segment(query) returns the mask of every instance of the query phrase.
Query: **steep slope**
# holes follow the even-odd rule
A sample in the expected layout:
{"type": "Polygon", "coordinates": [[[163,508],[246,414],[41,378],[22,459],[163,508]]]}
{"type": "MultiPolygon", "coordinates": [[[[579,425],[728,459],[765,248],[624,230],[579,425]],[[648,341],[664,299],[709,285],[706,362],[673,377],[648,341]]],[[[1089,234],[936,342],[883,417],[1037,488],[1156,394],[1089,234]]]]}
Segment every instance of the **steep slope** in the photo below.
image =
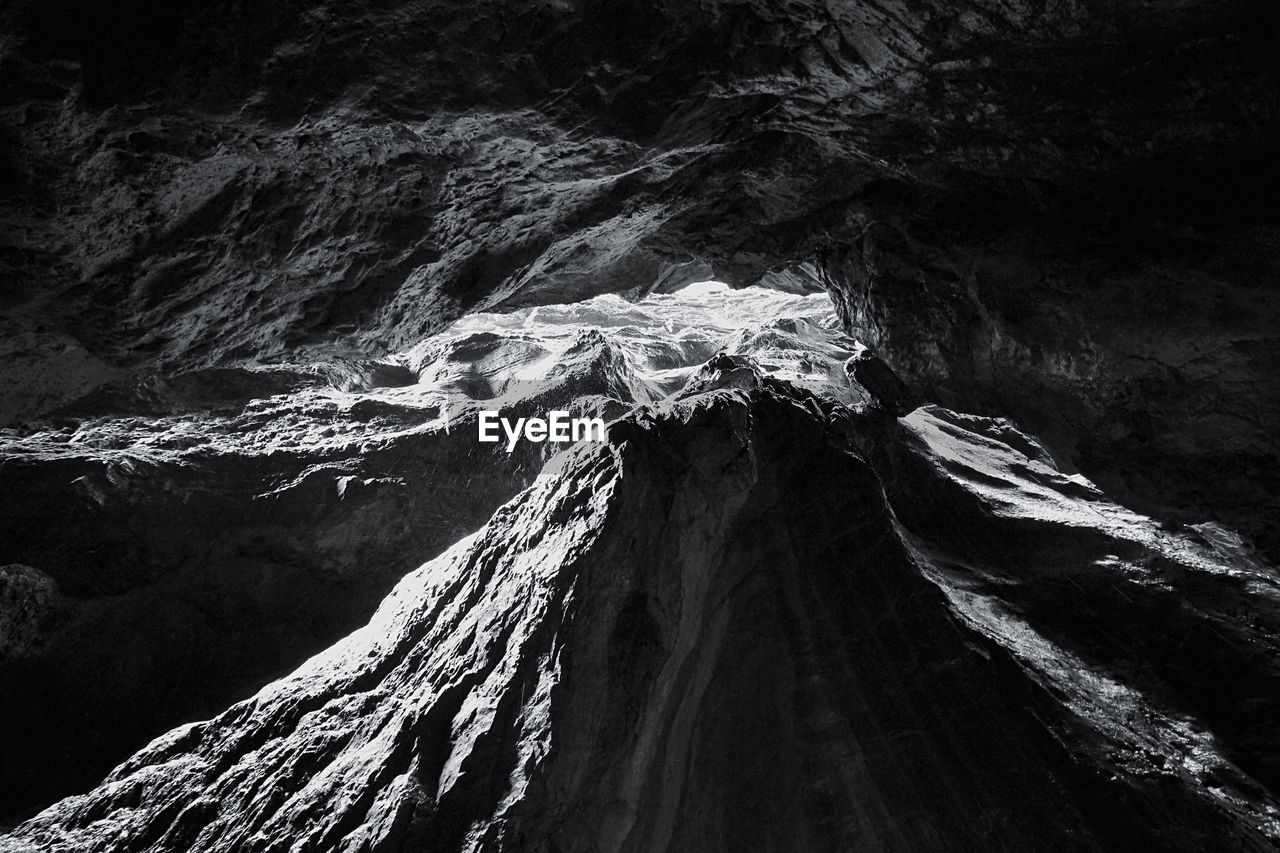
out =
{"type": "Polygon", "coordinates": [[[852,399],[842,363],[856,345],[841,333],[826,297],[721,288],[627,301],[614,297],[498,315],[477,314],[380,363],[342,362],[215,369],[112,383],[81,402],[79,409],[21,432],[0,430],[0,565],[16,564],[0,574],[0,619],[13,622],[13,641],[0,641],[0,691],[25,698],[0,706],[0,817],[30,813],[67,794],[85,791],[125,757],[173,725],[214,715],[365,622],[398,578],[480,526],[496,508],[530,483],[553,448],[522,442],[512,451],[476,442],[476,410],[498,409],[507,417],[542,415],[554,408],[611,418],[680,389],[701,363],[720,350],[756,356],[773,372],[852,399]]]}
{"type": "Polygon", "coordinates": [[[399,577],[468,533],[531,481],[542,461],[536,456],[480,453],[472,434],[445,434],[432,394],[306,385],[224,402],[224,408],[73,420],[0,443],[4,560],[23,564],[59,592],[49,615],[21,651],[0,655],[0,679],[4,692],[25,697],[0,708],[4,760],[0,775],[0,813],[9,814],[91,786],[106,770],[152,737],[180,722],[217,713],[363,623],[399,577]]]}
{"type": "Polygon", "coordinates": [[[1232,664],[1261,682],[1275,678],[1276,583],[1239,550],[1166,531],[1103,500],[1087,482],[1057,473],[1035,446],[1002,424],[924,409],[899,422],[873,409],[862,415],[732,363],[700,373],[682,397],[613,423],[608,443],[571,450],[480,530],[402,581],[368,626],[213,720],[179,728],[125,762],[95,792],[59,803],[0,841],[4,850],[786,850],[1269,849],[1280,837],[1280,813],[1256,777],[1235,763],[1211,723],[1177,701],[1176,685],[1205,693],[1215,674],[1176,669],[1197,683],[1177,685],[1159,665],[1160,637],[1123,650],[1135,666],[1117,667],[1118,645],[1102,646],[1112,615],[1070,602],[1063,612],[1034,611],[1025,596],[1070,578],[1095,599],[1161,594],[1153,571],[1190,587],[1250,588],[1227,606],[1248,608],[1249,619],[1231,626],[1189,601],[1178,616],[1204,631],[1224,626],[1242,647],[1232,664]],[[967,540],[918,492],[980,514],[986,527],[967,540]],[[886,482],[850,448],[851,440],[905,472],[886,482]],[[1001,533],[997,554],[984,534],[1001,533]]]}
{"type": "Polygon", "coordinates": [[[912,385],[950,407],[1015,417],[1116,493],[1162,514],[1218,518],[1279,550],[1277,300],[1276,140],[1280,135],[1276,5],[1268,0],[947,0],[824,2],[584,0],[532,4],[510,0],[281,3],[254,10],[228,2],[19,0],[0,9],[0,188],[0,422],[23,421],[139,365],[182,371],[252,359],[310,361],[309,350],[370,358],[409,346],[467,311],[581,299],[604,292],[641,292],[711,275],[744,285],[763,278],[820,281],[837,297],[850,333],[874,347],[912,385]]]}
{"type": "Polygon", "coordinates": [[[1219,849],[1274,844],[1278,701],[1274,567],[1280,557],[1280,234],[1274,200],[1280,187],[1280,6],[1269,0],[698,0],[402,0],[251,4],[213,0],[18,0],[0,5],[0,693],[25,697],[0,706],[0,821],[91,787],[105,771],[171,725],[218,714],[363,622],[398,579],[478,526],[544,469],[547,446],[480,452],[466,433],[486,406],[525,416],[559,406],[616,418],[645,403],[663,414],[624,420],[642,436],[544,473],[567,492],[531,492],[489,527],[495,547],[539,535],[578,541],[646,601],[627,610],[561,608],[557,584],[598,591],[599,571],[534,546],[548,601],[512,612],[507,558],[474,542],[430,564],[474,599],[402,587],[454,619],[420,624],[411,601],[387,605],[410,652],[363,636],[346,648],[368,658],[297,675],[324,714],[294,721],[288,681],[126,764],[106,788],[56,806],[6,841],[30,847],[285,845],[315,829],[317,847],[407,845],[591,848],[861,847],[1219,849]],[[560,654],[543,700],[522,661],[504,679],[505,644],[560,654]],[[669,592],[691,572],[730,605],[725,617],[685,611],[669,592]],[[710,276],[790,293],[684,296],[675,288],[710,276]],[[572,654],[598,662],[601,644],[640,651],[571,682],[572,654]],[[469,698],[493,677],[493,717],[468,722],[469,698]],[[501,644],[466,647],[467,621],[484,622],[501,644]],[[702,507],[668,523],[662,496],[702,507]],[[613,743],[657,720],[652,743],[613,743]],[[601,507],[580,482],[599,464],[601,507]],[[698,405],[662,401],[722,386],[698,405]],[[632,456],[664,473],[637,481],[632,456]],[[537,701],[556,713],[525,724],[537,701]]]}

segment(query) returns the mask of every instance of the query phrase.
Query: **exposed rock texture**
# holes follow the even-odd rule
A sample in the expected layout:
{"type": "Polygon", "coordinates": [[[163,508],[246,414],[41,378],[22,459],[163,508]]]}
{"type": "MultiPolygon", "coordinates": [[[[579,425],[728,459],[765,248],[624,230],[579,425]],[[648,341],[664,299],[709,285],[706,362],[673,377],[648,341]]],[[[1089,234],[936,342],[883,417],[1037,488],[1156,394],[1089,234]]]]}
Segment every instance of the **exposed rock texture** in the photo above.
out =
{"type": "Polygon", "coordinates": [[[0,708],[5,760],[0,771],[0,796],[6,813],[88,786],[137,746],[176,723],[215,713],[361,624],[397,579],[474,528],[530,481],[541,461],[524,453],[512,458],[479,453],[472,435],[443,435],[436,407],[369,392],[340,392],[327,387],[253,400],[218,415],[206,411],[93,419],[8,442],[0,451],[5,551],[55,578],[64,595],[38,651],[0,663],[5,693],[24,697],[0,708]]]}
{"type": "Polygon", "coordinates": [[[510,417],[541,415],[554,408],[613,417],[681,389],[702,362],[720,350],[752,356],[774,374],[854,403],[858,393],[840,371],[856,344],[842,334],[825,295],[793,296],[762,290],[728,292],[724,287],[699,294],[658,295],[635,305],[611,295],[576,305],[525,310],[506,315],[475,315],[383,363],[331,363],[250,369],[209,369],[141,383],[115,382],[80,404],[128,415],[62,416],[57,426],[6,436],[0,447],[0,516],[5,520],[4,558],[31,564],[2,570],[0,627],[0,688],[23,701],[0,704],[0,815],[17,813],[87,788],[124,757],[175,724],[214,715],[361,624],[400,577],[485,522],[494,509],[532,481],[551,447],[522,443],[512,453],[476,442],[476,409],[498,409],[510,417]]]}
{"type": "Polygon", "coordinates": [[[1086,480],[1059,474],[1033,443],[999,422],[922,409],[899,424],[873,413],[865,417],[752,372],[751,382],[708,368],[680,399],[615,422],[607,444],[581,447],[473,535],[402,581],[368,626],[216,719],[175,730],[124,763],[94,793],[59,803],[0,842],[5,850],[779,850],[1264,850],[1280,839],[1280,811],[1262,787],[1276,767],[1246,763],[1261,750],[1275,756],[1274,731],[1263,726],[1273,700],[1251,700],[1255,718],[1219,725],[1227,705],[1196,705],[1219,689],[1248,692],[1276,679],[1277,582],[1226,537],[1171,533],[1104,500],[1086,480]],[[1187,668],[1178,659],[1188,644],[1209,636],[1228,667],[1187,668]],[[871,466],[850,451],[850,440],[866,443],[899,467],[887,494],[871,466]],[[1141,631],[1115,623],[1117,610],[1146,623],[1141,631]],[[957,512],[940,519],[933,498],[957,512]]]}
{"type": "Polygon", "coordinates": [[[58,591],[56,582],[46,574],[32,567],[15,564],[0,567],[0,664],[10,660],[32,656],[40,649],[58,604],[58,591]]]}
{"type": "Polygon", "coordinates": [[[23,812],[79,790],[172,724],[213,716],[154,743],[86,797],[60,802],[0,844],[23,849],[383,849],[427,842],[444,849],[1247,849],[1276,843],[1276,561],[1280,556],[1280,304],[1278,8],[1265,0],[848,0],[617,0],[214,3],[18,0],[0,9],[0,692],[25,700],[0,703],[0,813],[23,812]],[[619,418],[638,403],[661,411],[624,417],[607,450],[585,451],[494,517],[484,535],[437,556],[533,481],[547,448],[483,452],[465,432],[485,405],[529,415],[558,405],[619,418]],[[362,623],[404,572],[436,557],[394,593],[374,624],[245,703],[223,710],[362,623]],[[742,322],[725,295],[672,296],[680,285],[712,276],[790,294],[749,295],[742,322]],[[814,310],[813,291],[829,296],[839,319],[814,310]]]}
{"type": "Polygon", "coordinates": [[[123,369],[155,364],[184,369],[265,358],[298,360],[297,348],[322,347],[373,356],[411,344],[468,309],[575,299],[610,290],[645,290],[716,273],[740,285],[761,278],[819,280],[833,291],[851,329],[927,396],[958,407],[1017,417],[1043,434],[1059,454],[1146,507],[1224,520],[1277,548],[1277,318],[1276,141],[1280,136],[1275,5],[1264,0],[1122,3],[1067,0],[700,2],[445,3],[417,0],[377,5],[279,3],[252,12],[234,4],[85,3],[11,3],[3,14],[3,115],[5,338],[26,342],[6,349],[1,416],[18,421],[69,401],[123,369]]]}

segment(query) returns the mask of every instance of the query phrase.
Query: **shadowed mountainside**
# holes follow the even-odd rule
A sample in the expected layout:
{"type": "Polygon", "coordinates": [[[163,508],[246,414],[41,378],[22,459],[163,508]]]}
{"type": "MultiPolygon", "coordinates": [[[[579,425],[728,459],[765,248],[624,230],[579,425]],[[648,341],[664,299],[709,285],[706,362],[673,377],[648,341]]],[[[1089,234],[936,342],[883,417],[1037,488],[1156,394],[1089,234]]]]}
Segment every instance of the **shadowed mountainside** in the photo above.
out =
{"type": "Polygon", "coordinates": [[[197,371],[139,384],[115,382],[81,405],[101,410],[93,416],[61,414],[54,424],[0,442],[0,515],[5,521],[0,589],[0,638],[0,690],[24,699],[0,705],[0,816],[21,814],[92,786],[114,765],[167,728],[222,711],[363,623],[401,576],[471,532],[536,475],[553,446],[522,443],[513,449],[477,443],[476,410],[497,408],[507,417],[542,415],[553,408],[610,418],[678,391],[705,360],[720,352],[755,358],[772,373],[850,403],[863,398],[843,366],[858,345],[842,333],[826,296],[722,288],[702,295],[657,295],[634,305],[611,295],[575,305],[473,316],[380,363],[327,363],[197,371]]]}
{"type": "Polygon", "coordinates": [[[1002,423],[925,408],[898,422],[873,407],[861,415],[741,366],[707,367],[678,399],[615,421],[606,445],[586,445],[561,458],[482,529],[402,581],[369,625],[215,719],[176,729],[121,765],[92,793],[56,804],[0,842],[2,850],[266,851],[305,846],[322,850],[1117,850],[1270,850],[1280,836],[1280,811],[1261,786],[1276,767],[1246,764],[1261,746],[1274,756],[1273,697],[1252,722],[1231,727],[1198,700],[1275,681],[1275,577],[1228,540],[1172,533],[1105,500],[1086,480],[1059,474],[1031,441],[1002,423]],[[1158,628],[1219,635],[1226,666],[1179,666],[1182,639],[1158,628]],[[849,441],[898,460],[889,492],[849,441]],[[1133,624],[1131,645],[1116,637],[1111,615],[1119,607],[1133,624]],[[939,495],[953,511],[939,519],[920,495],[939,495]],[[1047,590],[1079,590],[1037,607],[1047,590]]]}
{"type": "Polygon", "coordinates": [[[70,401],[124,369],[184,370],[265,358],[306,361],[309,348],[373,357],[407,346],[470,309],[558,301],[716,276],[744,285],[765,275],[825,284],[855,334],[930,398],[961,409],[1017,417],[1060,454],[1139,506],[1192,521],[1217,517],[1275,549],[1277,496],[1277,258],[1275,141],[1280,120],[1275,5],[1258,0],[1130,2],[1018,0],[816,2],[579,0],[551,3],[285,3],[254,11],[233,3],[78,2],[14,3],[4,11],[3,181],[3,417],[20,421],[70,401]]]}
{"type": "Polygon", "coordinates": [[[22,814],[80,790],[170,726],[186,724],[2,839],[3,849],[278,849],[306,839],[321,849],[843,849],[1263,849],[1276,843],[1276,561],[1280,556],[1280,231],[1277,227],[1280,11],[1265,0],[787,0],[512,0],[274,3],[18,0],[0,10],[0,689],[25,701],[0,704],[0,812],[22,814]],[[477,409],[498,405],[517,415],[563,406],[618,419],[608,446],[548,462],[546,447],[480,454],[470,432],[477,409]],[[680,296],[679,286],[711,277],[775,290],[680,296]],[[423,561],[365,628],[323,653],[423,561]],[[444,432],[440,394],[457,406],[444,432]]]}

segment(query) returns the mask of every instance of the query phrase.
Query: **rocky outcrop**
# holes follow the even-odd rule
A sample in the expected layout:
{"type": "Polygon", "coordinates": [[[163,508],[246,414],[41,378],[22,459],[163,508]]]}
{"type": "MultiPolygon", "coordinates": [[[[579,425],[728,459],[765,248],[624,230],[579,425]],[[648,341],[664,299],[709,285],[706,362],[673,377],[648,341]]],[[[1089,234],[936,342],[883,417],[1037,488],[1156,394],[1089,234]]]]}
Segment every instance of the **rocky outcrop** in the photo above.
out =
{"type": "Polygon", "coordinates": [[[473,530],[536,476],[552,446],[521,443],[512,450],[476,442],[476,411],[488,407],[511,417],[544,416],[552,408],[614,418],[635,404],[661,400],[685,384],[705,359],[721,349],[755,358],[774,374],[852,402],[856,393],[839,369],[855,344],[841,333],[826,297],[721,289],[697,295],[659,295],[636,305],[611,296],[583,303],[496,315],[477,314],[383,363],[341,362],[197,371],[142,383],[114,382],[80,403],[80,410],[129,413],[68,416],[0,446],[0,514],[5,520],[4,557],[35,567],[5,569],[0,619],[15,654],[0,654],[0,687],[24,701],[0,704],[0,815],[19,814],[90,786],[131,752],[174,725],[218,713],[362,624],[399,578],[473,530]]]}
{"type": "Polygon", "coordinates": [[[853,356],[845,363],[845,369],[853,382],[865,389],[872,404],[893,416],[900,417],[909,413],[920,405],[920,399],[914,395],[902,380],[879,357],[868,351],[864,345],[859,345],[853,356]]]}
{"type": "Polygon", "coordinates": [[[287,844],[313,830],[318,847],[431,840],[443,845],[598,847],[783,845],[762,823],[785,826],[792,845],[995,848],[1243,848],[1274,838],[1273,564],[1280,555],[1275,138],[1280,137],[1274,6],[1257,0],[1098,2],[1092,0],[565,2],[183,4],[19,0],[0,9],[0,518],[0,617],[0,688],[27,701],[0,704],[2,810],[32,808],[79,789],[172,724],[217,714],[361,623],[400,576],[472,531],[541,471],[545,447],[485,455],[443,429],[440,393],[457,403],[455,427],[499,402],[518,415],[570,404],[613,418],[681,391],[712,397],[621,428],[639,432],[585,468],[545,473],[567,491],[523,498],[519,531],[500,515],[488,529],[518,553],[533,530],[616,562],[638,603],[574,610],[561,587],[601,590],[582,564],[548,553],[528,612],[505,605],[518,586],[458,567],[518,570],[474,541],[433,564],[472,598],[407,585],[456,615],[428,625],[400,598],[404,647],[347,643],[368,661],[321,664],[140,754],[86,799],[63,802],[13,836],[10,844],[159,847],[287,844]],[[631,301],[709,277],[831,297],[840,320],[754,300],[748,323],[722,325],[711,302],[670,323],[631,301]],[[607,686],[562,681],[576,664],[507,662],[508,641],[533,655],[574,648],[607,686]],[[729,607],[724,628],[670,597],[690,571],[729,607]],[[653,503],[683,496],[715,511],[659,524],[653,503]],[[687,460],[694,480],[635,477],[628,458],[672,474],[687,460]],[[767,741],[750,768],[728,746],[734,737],[767,741]],[[811,459],[767,430],[820,439],[811,459]],[[761,717],[730,718],[724,706],[760,699],[761,717]],[[753,695],[739,659],[774,677],[753,695]],[[591,527],[633,509],[636,530],[591,527]],[[694,484],[717,460],[729,483],[694,484]],[[600,475],[599,508],[578,479],[600,475]],[[735,536],[771,554],[738,553],[735,536]]]}
{"type": "Polygon", "coordinates": [[[375,399],[325,399],[298,394],[220,417],[207,414],[105,419],[31,436],[0,454],[6,553],[37,567],[63,593],[37,648],[19,658],[0,658],[0,679],[6,693],[24,698],[0,708],[6,762],[0,773],[0,800],[7,815],[87,786],[139,745],[179,722],[216,713],[361,624],[401,575],[467,533],[533,478],[536,459],[477,454],[472,435],[447,437],[416,409],[375,399]]]}
{"type": "Polygon", "coordinates": [[[1273,7],[1257,0],[1126,4],[1049,0],[825,4],[606,2],[444,4],[419,0],[375,8],[280,3],[252,13],[226,5],[60,3],[14,5],[5,11],[3,115],[5,338],[25,342],[6,351],[0,415],[12,423],[50,410],[139,365],[185,370],[253,359],[298,359],[299,349],[374,356],[412,344],[467,310],[581,299],[600,292],[660,290],[698,277],[826,284],[853,331],[921,393],[956,407],[1018,418],[1044,436],[1058,454],[1142,506],[1193,521],[1219,517],[1275,548],[1276,400],[1274,142],[1279,130],[1273,7]]]}
{"type": "Polygon", "coordinates": [[[1172,532],[1109,503],[1086,480],[1058,473],[1031,441],[998,422],[926,408],[898,423],[871,409],[865,417],[756,373],[749,382],[712,369],[681,398],[614,422],[607,444],[580,447],[471,536],[402,581],[368,626],[213,720],[179,728],[123,763],[97,790],[55,805],[0,843],[7,850],[273,850],[304,845],[312,849],[897,850],[1268,849],[1280,836],[1280,812],[1261,786],[1274,769],[1244,762],[1273,737],[1260,704],[1253,726],[1229,730],[1191,698],[1274,680],[1275,579],[1228,538],[1172,532]],[[1176,660],[1195,638],[1117,627],[1114,609],[1137,598],[1129,613],[1218,639],[1231,670],[1189,670],[1176,660]],[[893,477],[884,481],[849,447],[863,441],[893,477]],[[934,498],[956,513],[937,515],[934,498]]]}

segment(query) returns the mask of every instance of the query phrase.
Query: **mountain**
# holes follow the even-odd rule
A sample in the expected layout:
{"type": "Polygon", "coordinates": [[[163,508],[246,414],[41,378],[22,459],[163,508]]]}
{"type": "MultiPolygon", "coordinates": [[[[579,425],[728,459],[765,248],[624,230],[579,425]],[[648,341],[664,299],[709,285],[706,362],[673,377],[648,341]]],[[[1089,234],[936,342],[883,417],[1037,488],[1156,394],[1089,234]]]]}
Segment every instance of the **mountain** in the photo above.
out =
{"type": "Polygon", "coordinates": [[[0,513],[7,522],[0,592],[12,603],[15,640],[0,647],[0,683],[24,702],[0,704],[0,736],[7,758],[0,768],[0,814],[15,815],[92,785],[117,762],[175,724],[214,715],[361,625],[400,578],[485,522],[496,508],[532,482],[556,446],[520,443],[511,451],[477,442],[477,411],[490,408],[514,419],[557,409],[612,418],[678,390],[706,359],[721,351],[754,356],[776,374],[854,400],[842,364],[857,345],[842,333],[826,296],[721,289],[655,296],[635,304],[612,296],[566,306],[547,306],[506,314],[476,314],[380,363],[329,362],[213,369],[113,383],[58,419],[0,437],[0,513]]]}
{"type": "Polygon", "coordinates": [[[225,0],[15,0],[0,11],[0,117],[0,360],[0,423],[21,423],[139,367],[177,373],[246,361],[312,361],[314,353],[375,359],[412,345],[466,313],[672,288],[699,279],[820,285],[832,294],[848,330],[928,398],[955,409],[1013,417],[1125,502],[1187,523],[1215,517],[1280,556],[1277,356],[1276,140],[1280,135],[1276,5],[1268,0],[960,0],[818,2],[611,0],[453,4],[432,0],[281,2],[257,10],[225,0]]]}
{"type": "Polygon", "coordinates": [[[0,5],[0,696],[0,849],[1025,850],[1265,849],[1276,846],[1276,567],[1280,559],[1280,168],[1280,7],[1269,0],[475,0],[277,0],[14,0],[0,5]],[[480,442],[480,425],[499,415],[531,423],[561,411],[611,424],[606,443],[480,442]]]}
{"type": "Polygon", "coordinates": [[[366,626],[214,719],[177,728],[126,761],[90,794],[64,800],[14,831],[1,849],[26,850],[924,850],[1269,849],[1280,837],[1280,811],[1263,787],[1273,783],[1274,713],[1263,686],[1276,678],[1277,581],[1230,537],[1214,530],[1171,532],[1108,501],[1082,477],[1059,474],[1035,443],[1003,423],[925,407],[898,421],[874,408],[860,413],[735,363],[701,371],[681,395],[612,423],[607,442],[571,449],[480,529],[402,580],[366,626]],[[861,443],[893,469],[888,479],[854,448],[861,443]]]}

